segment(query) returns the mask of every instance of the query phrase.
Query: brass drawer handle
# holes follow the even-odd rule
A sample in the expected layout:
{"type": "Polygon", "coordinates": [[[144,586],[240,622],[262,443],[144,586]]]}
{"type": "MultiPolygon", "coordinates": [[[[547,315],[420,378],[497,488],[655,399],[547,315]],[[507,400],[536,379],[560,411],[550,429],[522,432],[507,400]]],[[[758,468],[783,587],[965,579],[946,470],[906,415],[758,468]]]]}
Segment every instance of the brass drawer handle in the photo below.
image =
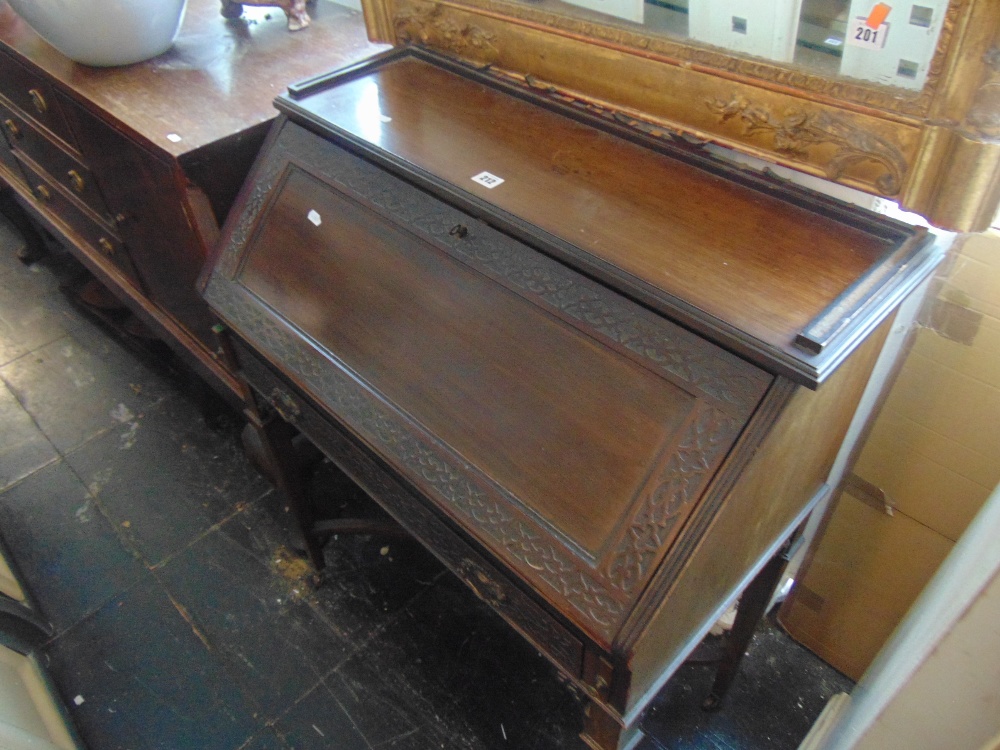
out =
{"type": "Polygon", "coordinates": [[[102,253],[109,258],[115,255],[115,246],[107,237],[101,236],[98,241],[98,244],[102,253]]]}
{"type": "Polygon", "coordinates": [[[462,560],[458,567],[457,573],[479,598],[493,607],[498,607],[507,601],[507,595],[502,585],[493,580],[477,563],[467,558],[462,560]]]}
{"type": "Polygon", "coordinates": [[[67,174],[71,185],[75,192],[79,193],[83,193],[85,188],[85,182],[82,176],[75,170],[69,170],[67,174]]]}
{"type": "Polygon", "coordinates": [[[30,89],[28,93],[36,110],[37,110],[39,114],[45,114],[47,111],[47,103],[41,92],[37,89],[30,89]]]}
{"type": "Polygon", "coordinates": [[[272,406],[285,421],[294,424],[296,420],[301,414],[301,410],[298,404],[290,395],[276,386],[272,391],[269,400],[272,406]]]}
{"type": "Polygon", "coordinates": [[[38,184],[35,189],[36,194],[39,199],[47,203],[51,198],[51,193],[49,189],[43,184],[38,184]]]}
{"type": "Polygon", "coordinates": [[[22,133],[19,127],[12,119],[9,118],[3,121],[4,126],[13,139],[19,139],[22,137],[22,133]]]}

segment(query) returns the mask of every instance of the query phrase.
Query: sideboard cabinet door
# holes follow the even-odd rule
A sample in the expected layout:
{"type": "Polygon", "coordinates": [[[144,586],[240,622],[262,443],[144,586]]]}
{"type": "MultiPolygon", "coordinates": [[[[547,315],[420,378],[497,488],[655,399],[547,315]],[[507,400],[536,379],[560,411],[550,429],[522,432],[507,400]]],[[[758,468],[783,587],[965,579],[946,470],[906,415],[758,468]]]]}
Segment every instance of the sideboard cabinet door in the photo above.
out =
{"type": "Polygon", "coordinates": [[[112,215],[116,218],[119,230],[130,250],[133,261],[151,299],[209,346],[213,345],[213,318],[196,290],[196,280],[205,259],[204,249],[193,229],[193,222],[187,215],[183,177],[177,173],[172,165],[160,159],[68,98],[63,96],[61,103],[79,143],[81,151],[92,168],[112,215]]]}

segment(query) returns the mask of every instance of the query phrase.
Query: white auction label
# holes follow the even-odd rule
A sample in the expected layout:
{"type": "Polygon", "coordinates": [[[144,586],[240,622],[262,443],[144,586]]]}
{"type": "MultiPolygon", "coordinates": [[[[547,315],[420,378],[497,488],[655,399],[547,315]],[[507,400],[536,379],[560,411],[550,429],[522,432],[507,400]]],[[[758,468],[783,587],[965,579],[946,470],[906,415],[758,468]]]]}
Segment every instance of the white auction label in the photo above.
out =
{"type": "Polygon", "coordinates": [[[497,176],[491,173],[484,171],[472,177],[472,180],[490,189],[492,189],[503,183],[504,179],[497,176]]]}
{"type": "Polygon", "coordinates": [[[310,210],[307,215],[308,220],[312,223],[317,227],[321,225],[322,221],[320,214],[315,210],[310,210]]]}
{"type": "Polygon", "coordinates": [[[889,28],[889,23],[882,23],[876,29],[869,26],[865,17],[856,17],[849,26],[847,35],[845,40],[848,45],[876,50],[884,48],[889,28]]]}

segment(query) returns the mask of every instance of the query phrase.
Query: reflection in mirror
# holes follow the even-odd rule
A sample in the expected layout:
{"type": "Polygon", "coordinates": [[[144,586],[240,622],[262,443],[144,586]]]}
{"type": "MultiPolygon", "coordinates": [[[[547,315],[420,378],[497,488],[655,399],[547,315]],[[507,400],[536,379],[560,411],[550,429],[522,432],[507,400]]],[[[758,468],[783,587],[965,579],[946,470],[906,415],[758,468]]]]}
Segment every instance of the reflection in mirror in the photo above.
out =
{"type": "Polygon", "coordinates": [[[723,48],[744,56],[757,57],[801,67],[825,75],[841,75],[885,85],[917,90],[924,86],[949,0],[928,0],[879,2],[875,0],[540,0],[542,4],[562,14],[579,15],[581,11],[590,18],[601,19],[614,25],[641,24],[645,31],[723,48]]]}

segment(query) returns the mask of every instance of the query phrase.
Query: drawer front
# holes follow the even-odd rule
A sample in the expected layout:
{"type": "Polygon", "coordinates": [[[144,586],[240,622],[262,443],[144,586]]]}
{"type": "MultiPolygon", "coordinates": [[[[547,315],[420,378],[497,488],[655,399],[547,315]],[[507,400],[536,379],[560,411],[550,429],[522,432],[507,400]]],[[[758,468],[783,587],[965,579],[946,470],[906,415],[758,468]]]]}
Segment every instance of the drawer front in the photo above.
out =
{"type": "Polygon", "coordinates": [[[22,65],[5,53],[0,53],[0,93],[14,105],[72,147],[76,148],[75,140],[52,89],[44,77],[22,65]]]}
{"type": "MultiPolygon", "coordinates": [[[[9,136],[7,135],[5,127],[0,127],[4,134],[0,139],[0,163],[2,163],[11,177],[23,183],[24,177],[17,159],[14,157],[12,149],[8,141],[9,136]]],[[[2,124],[2,118],[0,118],[0,124],[2,124]]]]}
{"type": "Polygon", "coordinates": [[[460,578],[474,593],[502,616],[571,677],[577,678],[582,674],[582,643],[542,607],[524,593],[444,522],[401,482],[376,463],[355,441],[331,423],[246,346],[237,341],[236,349],[241,371],[252,387],[286,419],[300,430],[349,476],[460,578]]]}
{"type": "Polygon", "coordinates": [[[40,208],[58,223],[63,225],[85,243],[90,249],[89,257],[103,267],[115,270],[137,289],[142,287],[125,247],[119,237],[97,217],[68,195],[66,189],[52,183],[41,170],[22,155],[18,155],[19,162],[40,208]]]}
{"type": "Polygon", "coordinates": [[[109,213],[90,170],[65,148],[11,108],[0,104],[0,118],[8,141],[15,150],[22,151],[36,164],[47,172],[50,181],[61,184],[78,197],[99,215],[105,216],[109,213]]]}
{"type": "Polygon", "coordinates": [[[289,377],[460,527],[536,591],[554,609],[606,650],[693,512],[716,501],[714,477],[771,381],[765,373],[463,212],[310,133],[289,124],[260,168],[242,216],[228,227],[230,241],[206,290],[207,298],[242,336],[284,366],[289,377]]]}

